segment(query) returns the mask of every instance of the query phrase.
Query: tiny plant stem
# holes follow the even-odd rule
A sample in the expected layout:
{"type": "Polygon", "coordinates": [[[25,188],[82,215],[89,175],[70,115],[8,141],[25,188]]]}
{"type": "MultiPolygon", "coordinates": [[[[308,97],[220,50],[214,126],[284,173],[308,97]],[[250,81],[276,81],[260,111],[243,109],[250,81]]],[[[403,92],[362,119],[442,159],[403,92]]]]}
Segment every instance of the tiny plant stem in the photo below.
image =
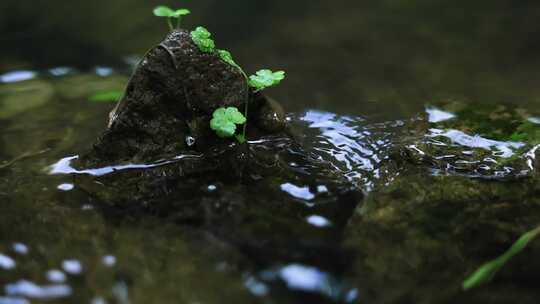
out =
{"type": "Polygon", "coordinates": [[[247,75],[243,70],[241,67],[237,66],[241,72],[244,77],[246,81],[245,104],[245,111],[244,115],[246,119],[246,123],[244,124],[243,129],[242,137],[245,139],[248,139],[246,138],[247,128],[248,119],[249,101],[249,87],[250,89],[249,83],[249,79],[247,75]]]}
{"type": "Polygon", "coordinates": [[[180,15],[177,19],[176,29],[180,29],[181,21],[182,17],[180,15]]]}
{"type": "Polygon", "coordinates": [[[172,22],[170,17],[167,18],[168,25],[171,31],[175,30],[174,29],[172,22]]]}

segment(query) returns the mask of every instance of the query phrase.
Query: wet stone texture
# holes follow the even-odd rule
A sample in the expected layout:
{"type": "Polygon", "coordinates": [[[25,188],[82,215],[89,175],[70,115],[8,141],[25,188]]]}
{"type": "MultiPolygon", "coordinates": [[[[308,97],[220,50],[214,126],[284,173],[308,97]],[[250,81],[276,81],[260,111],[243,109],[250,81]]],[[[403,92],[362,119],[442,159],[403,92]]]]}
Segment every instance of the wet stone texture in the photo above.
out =
{"type": "Polygon", "coordinates": [[[355,252],[355,262],[348,276],[361,292],[360,300],[369,303],[536,303],[540,293],[536,286],[540,264],[536,258],[540,252],[540,243],[532,242],[528,248],[510,261],[490,284],[467,292],[460,291],[464,279],[483,263],[500,255],[524,233],[540,224],[540,188],[535,167],[538,140],[533,137],[539,127],[534,125],[534,116],[529,114],[518,117],[517,112],[509,108],[493,107],[489,109],[454,104],[455,111],[444,111],[439,108],[428,108],[426,117],[417,121],[396,145],[392,159],[386,165],[394,167],[397,174],[382,184],[378,184],[358,208],[348,223],[344,245],[355,252]],[[515,137],[524,125],[528,127],[527,136],[515,137]]]}
{"type": "Polygon", "coordinates": [[[522,109],[514,109],[509,106],[502,105],[494,107],[470,105],[454,102],[443,104],[441,108],[433,107],[426,108],[427,115],[417,123],[410,136],[402,139],[395,147],[394,161],[411,163],[421,167],[429,168],[435,174],[448,175],[461,175],[474,178],[493,179],[517,179],[534,175],[538,164],[538,144],[540,144],[540,129],[538,124],[534,122],[536,117],[522,109]]]}

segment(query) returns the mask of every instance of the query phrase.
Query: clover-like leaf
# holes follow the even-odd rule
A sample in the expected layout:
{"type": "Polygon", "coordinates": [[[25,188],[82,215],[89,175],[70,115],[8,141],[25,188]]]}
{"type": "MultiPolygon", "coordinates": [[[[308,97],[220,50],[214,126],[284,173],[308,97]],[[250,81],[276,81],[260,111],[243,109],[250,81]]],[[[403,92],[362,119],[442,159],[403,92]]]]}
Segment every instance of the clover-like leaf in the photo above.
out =
{"type": "Polygon", "coordinates": [[[155,8],[154,7],[153,13],[155,16],[160,17],[172,17],[175,11],[170,8],[166,6],[159,6],[155,8]]]}
{"type": "Polygon", "coordinates": [[[153,13],[155,16],[160,17],[178,18],[182,16],[184,16],[190,14],[190,11],[187,9],[182,9],[174,10],[166,6],[159,6],[155,8],[154,7],[153,13]]]}
{"type": "Polygon", "coordinates": [[[174,11],[173,15],[171,17],[177,18],[188,15],[191,13],[190,10],[186,9],[179,9],[175,11],[174,11]]]}
{"type": "Polygon", "coordinates": [[[236,125],[240,125],[246,123],[246,119],[242,113],[238,111],[238,109],[234,107],[230,107],[226,108],[222,107],[214,111],[212,120],[210,121],[210,125],[211,129],[215,131],[218,136],[222,138],[226,138],[233,137],[235,134],[237,129],[236,125]]]}
{"type": "Polygon", "coordinates": [[[264,69],[257,72],[256,75],[249,76],[249,85],[259,91],[278,84],[285,78],[285,72],[283,71],[272,72],[272,71],[268,69],[264,69]]]}
{"type": "Polygon", "coordinates": [[[171,31],[175,28],[174,27],[171,21],[173,19],[177,19],[176,26],[176,28],[180,28],[182,17],[191,13],[188,9],[180,9],[174,10],[166,6],[159,6],[155,8],[154,7],[153,14],[156,16],[161,17],[165,17],[167,18],[167,22],[171,31]]]}
{"type": "Polygon", "coordinates": [[[236,124],[242,124],[246,123],[247,119],[244,116],[237,108],[233,107],[228,107],[226,110],[225,114],[226,118],[236,124]]]}
{"type": "Polygon", "coordinates": [[[214,42],[211,38],[211,33],[205,28],[201,26],[200,26],[190,33],[193,41],[199,48],[202,52],[210,52],[214,51],[215,47],[215,43],[214,42]]]}

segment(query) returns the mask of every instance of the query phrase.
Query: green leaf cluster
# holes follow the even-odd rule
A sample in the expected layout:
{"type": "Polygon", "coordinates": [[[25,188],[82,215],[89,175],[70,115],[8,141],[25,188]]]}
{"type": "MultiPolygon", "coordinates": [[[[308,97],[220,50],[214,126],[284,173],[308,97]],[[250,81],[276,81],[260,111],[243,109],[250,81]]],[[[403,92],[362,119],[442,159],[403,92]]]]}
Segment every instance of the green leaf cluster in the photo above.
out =
{"type": "MultiPolygon", "coordinates": [[[[215,131],[218,136],[222,138],[229,138],[234,136],[237,129],[237,125],[241,125],[246,123],[247,121],[246,117],[235,107],[230,107],[226,108],[222,107],[217,109],[214,111],[212,120],[210,121],[210,125],[211,129],[215,131]]],[[[241,142],[243,141],[237,137],[241,142]]]]}
{"type": "Polygon", "coordinates": [[[249,85],[259,91],[263,90],[270,87],[277,85],[285,78],[285,72],[283,71],[272,72],[272,71],[268,69],[264,69],[257,72],[256,75],[249,76],[249,85]]]}
{"type": "Polygon", "coordinates": [[[493,260],[486,263],[479,268],[472,274],[463,282],[462,287],[465,291],[490,281],[501,268],[513,257],[517,254],[524,250],[530,241],[531,241],[539,235],[540,235],[540,226],[530,231],[521,236],[504,254],[493,260]]]}
{"type": "Polygon", "coordinates": [[[154,8],[153,13],[155,16],[160,17],[165,17],[169,19],[167,19],[170,30],[173,30],[174,28],[172,24],[171,19],[177,19],[176,29],[177,28],[179,28],[181,23],[182,17],[191,14],[190,10],[183,8],[175,10],[172,9],[166,6],[161,5],[163,6],[158,6],[154,8]]]}
{"type": "MultiPolygon", "coordinates": [[[[246,86],[252,88],[257,92],[278,84],[285,78],[285,72],[281,71],[273,72],[267,68],[259,71],[254,75],[248,77],[240,65],[235,62],[231,53],[227,50],[217,49],[211,33],[204,26],[198,26],[190,34],[193,41],[202,52],[208,53],[212,53],[216,52],[224,62],[239,69],[239,70],[244,77],[246,82],[246,86]]],[[[235,136],[237,125],[244,124],[243,133],[236,135],[237,140],[242,143],[246,141],[246,125],[248,110],[249,89],[246,89],[246,94],[244,102],[245,106],[244,114],[240,113],[237,108],[233,107],[225,108],[219,108],[213,113],[213,117],[210,123],[210,127],[214,130],[219,137],[226,138],[235,136]]],[[[165,6],[159,6],[154,9],[154,15],[161,17],[167,17],[172,31],[171,18],[177,18],[178,22],[177,27],[179,27],[181,17],[191,13],[186,9],[173,10],[165,6]]]]}
{"type": "Polygon", "coordinates": [[[200,26],[195,29],[195,30],[191,32],[191,35],[192,39],[202,52],[206,52],[208,53],[213,52],[215,48],[215,44],[213,40],[211,38],[212,34],[205,28],[201,26],[200,26]]]}

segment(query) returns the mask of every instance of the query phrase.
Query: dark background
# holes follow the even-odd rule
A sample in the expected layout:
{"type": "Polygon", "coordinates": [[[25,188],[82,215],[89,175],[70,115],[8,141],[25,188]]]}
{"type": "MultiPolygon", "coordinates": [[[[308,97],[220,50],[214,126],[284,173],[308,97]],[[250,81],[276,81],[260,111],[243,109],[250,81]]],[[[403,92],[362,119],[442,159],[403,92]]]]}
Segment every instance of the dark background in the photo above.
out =
{"type": "Polygon", "coordinates": [[[292,110],[301,110],[307,107],[324,109],[348,114],[401,115],[416,113],[424,104],[443,99],[456,99],[472,102],[502,102],[530,106],[538,105],[540,93],[538,84],[540,77],[540,1],[467,0],[447,1],[409,0],[331,1],[296,0],[245,0],[223,1],[214,0],[166,1],[97,0],[89,1],[56,0],[1,0],[0,5],[0,73],[16,69],[41,69],[59,66],[69,66],[84,71],[98,65],[122,66],[126,56],[142,54],[162,39],[167,31],[165,20],[152,16],[152,8],[159,4],[189,8],[193,13],[184,20],[184,27],[190,29],[203,24],[212,32],[219,47],[229,49],[249,73],[261,68],[282,69],[288,71],[288,80],[272,92],[292,110]]]}

